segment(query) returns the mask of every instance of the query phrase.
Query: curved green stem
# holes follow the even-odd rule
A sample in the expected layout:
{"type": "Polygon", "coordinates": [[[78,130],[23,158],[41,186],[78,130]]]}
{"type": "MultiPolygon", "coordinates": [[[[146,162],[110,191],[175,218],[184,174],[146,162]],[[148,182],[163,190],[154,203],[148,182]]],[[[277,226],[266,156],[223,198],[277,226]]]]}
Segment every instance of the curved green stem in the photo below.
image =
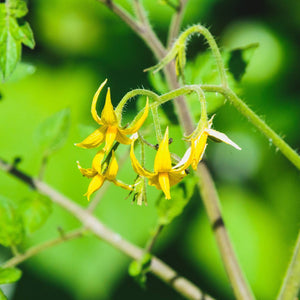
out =
{"type": "Polygon", "coordinates": [[[158,111],[158,106],[155,102],[155,104],[151,106],[151,110],[153,118],[154,126],[156,134],[156,137],[159,144],[162,141],[163,137],[159,120],[158,111]]]}
{"type": "Polygon", "coordinates": [[[300,170],[300,157],[295,150],[294,150],[272,129],[254,112],[229,88],[224,88],[220,86],[206,86],[208,87],[207,91],[220,93],[224,95],[240,113],[246,117],[258,130],[266,136],[269,141],[273,143],[275,147],[279,149],[286,158],[291,162],[300,170]]]}
{"type": "Polygon", "coordinates": [[[202,34],[207,41],[212,52],[214,56],[217,66],[222,86],[226,87],[228,86],[225,68],[219,48],[214,38],[208,29],[201,25],[194,25],[187,29],[180,37],[181,39],[181,36],[186,41],[190,35],[197,33],[198,33],[202,34]]]}

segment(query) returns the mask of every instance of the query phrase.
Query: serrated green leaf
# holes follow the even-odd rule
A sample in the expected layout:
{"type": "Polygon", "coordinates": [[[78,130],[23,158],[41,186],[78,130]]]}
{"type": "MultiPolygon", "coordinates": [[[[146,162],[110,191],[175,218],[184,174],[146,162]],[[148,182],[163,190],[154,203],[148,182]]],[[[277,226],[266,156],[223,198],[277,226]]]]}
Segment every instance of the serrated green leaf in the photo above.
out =
{"type": "Polygon", "coordinates": [[[233,76],[235,80],[239,82],[242,78],[246,71],[248,65],[253,54],[255,50],[258,46],[258,43],[254,43],[246,46],[231,50],[228,62],[228,67],[229,71],[233,76]]]}
{"type": "Polygon", "coordinates": [[[21,243],[23,239],[24,235],[24,230],[22,220],[17,207],[14,202],[0,195],[0,244],[7,246],[15,245],[21,243]]]}
{"type": "Polygon", "coordinates": [[[35,135],[35,139],[39,146],[45,151],[45,155],[47,156],[60,149],[65,143],[67,139],[69,131],[70,125],[70,109],[64,109],[47,118],[37,129],[35,135]]]}
{"type": "Polygon", "coordinates": [[[184,208],[192,196],[195,188],[196,183],[196,179],[193,177],[189,177],[191,178],[185,180],[185,181],[180,183],[174,187],[171,191],[171,199],[166,199],[162,193],[156,204],[159,220],[158,218],[158,223],[162,225],[166,225],[171,223],[175,217],[179,216],[183,211],[184,208]]]}
{"type": "Polygon", "coordinates": [[[28,13],[28,9],[25,1],[21,0],[10,0],[8,3],[10,14],[12,16],[16,18],[20,18],[24,16],[28,13]]]}
{"type": "Polygon", "coordinates": [[[17,281],[21,278],[22,274],[21,270],[17,268],[0,268],[0,285],[3,284],[7,284],[12,283],[17,281]]]}
{"type": "Polygon", "coordinates": [[[17,81],[23,78],[32,74],[36,71],[36,67],[34,65],[27,63],[19,62],[16,67],[15,71],[12,74],[6,81],[7,82],[12,82],[17,81]]]}
{"type": "Polygon", "coordinates": [[[23,222],[24,229],[27,234],[31,234],[40,228],[46,221],[50,215],[52,211],[52,202],[47,198],[41,195],[36,194],[31,198],[24,199],[19,205],[19,209],[23,222]]]}
{"type": "Polygon", "coordinates": [[[28,11],[27,7],[25,2],[21,0],[14,0],[6,3],[0,3],[0,75],[5,79],[10,75],[11,75],[21,57],[21,47],[22,43],[28,47],[33,48],[35,44],[32,31],[28,23],[19,21],[19,18],[24,17],[28,11]]]}
{"type": "Polygon", "coordinates": [[[0,290],[0,300],[7,300],[7,298],[1,289],[0,290]]]}

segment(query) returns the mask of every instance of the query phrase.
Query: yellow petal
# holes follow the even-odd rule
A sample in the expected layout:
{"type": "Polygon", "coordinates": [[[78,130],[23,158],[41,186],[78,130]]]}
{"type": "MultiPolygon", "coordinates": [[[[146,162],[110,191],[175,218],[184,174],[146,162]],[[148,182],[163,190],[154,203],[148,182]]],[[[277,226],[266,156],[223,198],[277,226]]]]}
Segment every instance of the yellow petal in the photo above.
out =
{"type": "Polygon", "coordinates": [[[91,109],[91,113],[94,119],[97,123],[101,125],[103,124],[100,117],[98,115],[96,109],[96,104],[100,93],[107,81],[107,79],[105,79],[105,80],[100,86],[95,94],[93,98],[91,109]]]}
{"type": "Polygon", "coordinates": [[[101,126],[101,127],[97,129],[84,140],[82,142],[75,144],[76,146],[87,149],[98,147],[104,140],[105,138],[105,134],[107,127],[108,126],[101,126]]]}
{"type": "Polygon", "coordinates": [[[84,195],[85,196],[87,196],[89,202],[91,194],[98,190],[103,184],[105,180],[105,177],[99,174],[92,178],[92,180],[89,185],[88,190],[84,195]]]}
{"type": "Polygon", "coordinates": [[[102,150],[98,152],[95,156],[92,163],[92,168],[100,174],[101,174],[101,164],[105,154],[105,151],[102,150]]]}
{"type": "Polygon", "coordinates": [[[171,162],[171,158],[169,150],[169,143],[168,128],[167,128],[163,139],[159,146],[159,148],[156,155],[154,165],[154,171],[157,172],[168,172],[170,171],[172,167],[171,162]]]}
{"type": "Polygon", "coordinates": [[[116,126],[118,124],[117,119],[117,117],[114,111],[113,104],[112,106],[110,92],[110,88],[108,88],[106,96],[106,99],[104,107],[101,114],[101,121],[106,125],[116,126]]]}
{"type": "Polygon", "coordinates": [[[211,136],[219,142],[221,142],[221,141],[227,144],[232,146],[238,150],[242,150],[241,149],[239,146],[229,139],[227,135],[225,134],[212,129],[206,129],[207,134],[210,136],[211,136]]]}
{"type": "Polygon", "coordinates": [[[131,144],[132,140],[130,138],[126,137],[125,133],[124,135],[124,130],[120,129],[119,128],[117,134],[116,139],[119,143],[127,145],[131,144]]]}
{"type": "Polygon", "coordinates": [[[140,164],[136,158],[136,157],[134,153],[134,142],[132,142],[131,147],[130,155],[131,161],[132,166],[135,172],[140,175],[145,177],[150,178],[156,175],[156,174],[150,172],[143,168],[140,164]]]}
{"type": "Polygon", "coordinates": [[[132,134],[138,131],[146,119],[148,115],[149,109],[149,101],[147,97],[147,100],[145,108],[142,116],[135,122],[135,120],[132,122],[135,123],[131,126],[125,129],[119,130],[124,134],[132,134]]]}
{"type": "Polygon", "coordinates": [[[77,162],[78,168],[83,176],[90,178],[94,177],[97,173],[97,171],[95,169],[91,168],[89,168],[85,169],[81,167],[78,161],[77,162]]]}
{"type": "Polygon", "coordinates": [[[119,129],[115,126],[108,126],[108,128],[106,132],[106,139],[105,137],[106,143],[104,149],[105,151],[109,151],[111,148],[113,144],[116,139],[117,134],[118,130],[119,129]]]}
{"type": "Polygon", "coordinates": [[[203,157],[206,146],[207,138],[208,135],[206,131],[204,131],[194,140],[192,140],[192,144],[193,144],[195,148],[192,162],[191,163],[193,169],[196,170],[198,170],[197,169],[198,164],[202,158],[203,157]]]}
{"type": "Polygon", "coordinates": [[[158,189],[161,189],[160,184],[158,179],[159,175],[160,174],[157,174],[155,175],[150,178],[149,179],[148,183],[150,186],[154,186],[158,189]]]}
{"type": "Polygon", "coordinates": [[[160,172],[158,175],[158,180],[161,188],[165,195],[166,200],[167,199],[171,199],[170,192],[170,183],[169,176],[168,172],[160,172]]]}
{"type": "Polygon", "coordinates": [[[132,186],[126,184],[118,180],[112,180],[112,181],[115,185],[125,189],[128,190],[133,190],[132,186]]]}
{"type": "Polygon", "coordinates": [[[170,172],[169,174],[170,186],[176,185],[178,183],[187,175],[184,170],[180,172],[170,172]]]}
{"type": "Polygon", "coordinates": [[[108,167],[106,173],[105,171],[105,176],[107,179],[112,181],[116,177],[118,170],[118,164],[115,155],[114,151],[112,149],[112,156],[108,167]]]}

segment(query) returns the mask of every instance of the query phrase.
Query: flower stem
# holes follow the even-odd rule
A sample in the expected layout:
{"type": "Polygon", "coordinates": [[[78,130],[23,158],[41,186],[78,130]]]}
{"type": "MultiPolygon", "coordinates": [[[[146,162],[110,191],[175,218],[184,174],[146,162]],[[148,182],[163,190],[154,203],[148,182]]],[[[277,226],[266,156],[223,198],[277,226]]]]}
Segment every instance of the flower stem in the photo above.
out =
{"type": "MultiPolygon", "coordinates": [[[[49,197],[55,203],[65,209],[80,221],[84,227],[88,229],[101,239],[135,260],[140,260],[145,252],[142,249],[123,238],[117,233],[107,227],[87,211],[71,200],[43,182],[35,179],[17,169],[13,166],[0,159],[0,169],[14,176],[40,193],[49,197]]],[[[213,298],[205,294],[196,286],[185,278],[181,276],[175,271],[158,258],[153,257],[151,261],[150,271],[163,281],[169,285],[184,297],[192,300],[196,299],[213,300],[213,298]]]]}
{"type": "Polygon", "coordinates": [[[299,231],[293,254],[288,268],[283,281],[280,292],[278,296],[277,300],[296,300],[300,289],[300,231],[299,231]]]}
{"type": "Polygon", "coordinates": [[[220,93],[224,95],[240,113],[246,117],[259,131],[265,135],[269,142],[273,143],[275,147],[279,149],[286,158],[291,162],[300,170],[300,157],[295,150],[292,149],[279,135],[266,124],[263,120],[244,103],[232,90],[218,86],[207,86],[207,90],[220,93]]]}
{"type": "Polygon", "coordinates": [[[156,105],[152,105],[151,108],[151,110],[153,118],[154,126],[156,134],[156,137],[159,144],[162,141],[163,137],[159,120],[158,111],[158,106],[156,105]]]}

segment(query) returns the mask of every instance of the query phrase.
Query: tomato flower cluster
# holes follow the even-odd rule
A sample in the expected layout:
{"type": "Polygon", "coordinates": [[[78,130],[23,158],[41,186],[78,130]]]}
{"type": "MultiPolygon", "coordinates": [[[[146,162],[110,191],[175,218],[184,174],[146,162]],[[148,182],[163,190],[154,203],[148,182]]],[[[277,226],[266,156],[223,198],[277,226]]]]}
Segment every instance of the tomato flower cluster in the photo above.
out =
{"type": "Polygon", "coordinates": [[[148,115],[150,106],[148,100],[141,114],[126,128],[122,127],[121,122],[121,117],[114,109],[111,102],[110,89],[108,88],[106,96],[105,104],[100,117],[98,115],[96,109],[97,101],[100,93],[107,81],[106,79],[100,86],[95,95],[92,102],[91,110],[92,118],[101,126],[82,141],[74,145],[87,149],[95,148],[104,144],[103,148],[97,153],[92,162],[92,167],[86,169],[81,167],[78,161],[78,167],[82,175],[91,179],[88,189],[85,195],[90,201],[90,196],[102,186],[105,180],[112,181],[115,185],[134,192],[134,198],[138,198],[138,204],[141,204],[146,199],[141,199],[140,194],[145,194],[141,184],[147,181],[142,179],[148,179],[148,184],[155,187],[163,192],[166,199],[171,199],[170,187],[178,183],[188,174],[187,169],[191,166],[195,171],[202,158],[207,144],[207,138],[210,137],[217,141],[222,141],[240,150],[240,147],[230,140],[225,134],[212,129],[212,119],[208,122],[205,111],[202,111],[202,115],[197,127],[193,133],[188,138],[190,145],[183,157],[176,164],[172,160],[169,148],[169,131],[167,127],[164,136],[157,147],[157,151],[154,162],[154,172],[150,171],[140,164],[134,153],[134,146],[136,141],[139,137],[138,132],[148,115]],[[115,151],[119,144],[131,145],[130,156],[132,166],[138,177],[133,185],[128,185],[117,179],[118,167],[115,151]]]}

